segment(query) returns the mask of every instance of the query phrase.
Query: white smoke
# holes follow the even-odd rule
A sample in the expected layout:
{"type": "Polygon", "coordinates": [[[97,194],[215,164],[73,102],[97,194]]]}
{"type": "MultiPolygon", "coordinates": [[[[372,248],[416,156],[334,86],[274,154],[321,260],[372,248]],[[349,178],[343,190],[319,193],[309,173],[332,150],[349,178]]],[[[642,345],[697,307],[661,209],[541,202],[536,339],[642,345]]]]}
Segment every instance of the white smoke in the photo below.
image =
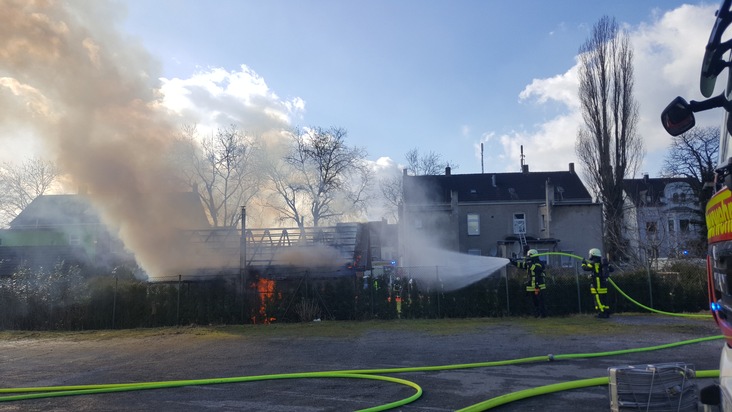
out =
{"type": "Polygon", "coordinates": [[[32,133],[47,154],[59,167],[72,188],[84,188],[108,225],[119,229],[126,246],[133,250],[140,263],[150,275],[166,274],[195,264],[184,245],[177,243],[176,229],[186,228],[186,216],[178,213],[170,195],[183,189],[176,186],[175,171],[164,160],[176,131],[159,100],[156,65],[142,49],[115,32],[113,20],[116,10],[107,2],[72,2],[3,0],[0,18],[0,139],[12,139],[14,130],[32,133]]]}

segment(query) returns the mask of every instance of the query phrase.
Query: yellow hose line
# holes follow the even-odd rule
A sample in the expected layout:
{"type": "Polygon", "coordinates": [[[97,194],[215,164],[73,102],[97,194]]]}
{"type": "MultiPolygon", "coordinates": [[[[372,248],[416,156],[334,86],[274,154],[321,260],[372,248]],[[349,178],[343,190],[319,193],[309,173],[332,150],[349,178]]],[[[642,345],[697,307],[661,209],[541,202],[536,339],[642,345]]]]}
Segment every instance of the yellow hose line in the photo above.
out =
{"type": "Polygon", "coordinates": [[[398,378],[377,375],[353,373],[334,372],[317,372],[281,374],[190,380],[111,384],[66,386],[0,389],[1,393],[27,393],[22,395],[13,395],[0,397],[0,402],[18,401],[22,400],[68,396],[95,394],[169,388],[200,385],[235,383],[283,379],[321,378],[345,378],[378,380],[405,385],[414,388],[416,393],[405,399],[361,410],[363,412],[373,412],[391,409],[410,403],[420,398],[423,392],[420,386],[413,382],[398,378]]]}
{"type": "Polygon", "coordinates": [[[608,278],[608,280],[615,288],[620,294],[633,303],[640,307],[652,312],[665,315],[672,316],[684,317],[695,318],[713,318],[712,314],[692,314],[674,313],[662,311],[655,309],[649,307],[640,303],[629,296],[623,291],[618,287],[612,279],[608,278]]]}
{"type": "MultiPolygon", "coordinates": [[[[396,368],[351,370],[282,374],[206,379],[131,383],[64,386],[13,388],[0,388],[0,393],[12,393],[21,395],[0,396],[0,402],[18,401],[23,400],[67,396],[143,390],[168,388],[199,385],[221,384],[283,379],[322,378],[344,378],[373,379],[402,384],[414,388],[416,393],[409,397],[401,400],[362,410],[371,412],[387,410],[408,404],[418,399],[422,394],[422,389],[415,382],[374,374],[379,373],[392,373],[419,372],[500,366],[552,361],[613,356],[623,354],[653,351],[719,339],[723,339],[723,335],[718,335],[647,347],[594,353],[561,354],[529,357],[508,360],[434,366],[396,368]]],[[[559,390],[552,386],[551,391],[559,390]]]]}
{"type": "MultiPolygon", "coordinates": [[[[605,385],[609,384],[609,377],[599,377],[565,382],[537,387],[506,394],[457,410],[457,412],[478,412],[487,410],[516,401],[542,395],[569,390],[588,387],[605,385]]],[[[696,371],[696,378],[719,378],[719,370],[706,370],[704,371],[696,371]]]]}
{"type": "MultiPolygon", "coordinates": [[[[0,402],[17,401],[21,400],[102,393],[145,390],[200,385],[235,383],[283,379],[322,378],[345,378],[378,380],[406,385],[415,389],[415,394],[405,399],[361,410],[368,412],[384,411],[408,404],[421,397],[422,389],[417,383],[401,379],[379,375],[375,373],[393,373],[433,371],[511,365],[544,361],[599,357],[628,353],[663,349],[693,343],[724,338],[721,335],[650,347],[595,353],[536,356],[509,360],[434,366],[377,369],[334,371],[265,375],[207,379],[132,383],[17,388],[0,388],[0,393],[21,393],[21,395],[0,396],[0,402]]],[[[566,390],[608,384],[608,377],[579,380],[543,386],[504,395],[458,410],[464,412],[472,412],[485,410],[521,399],[566,390]]],[[[712,315],[693,315],[670,313],[653,309],[639,303],[628,296],[609,278],[612,285],[625,297],[636,305],[653,312],[665,315],[708,318],[712,315]]],[[[719,377],[719,370],[714,371],[697,371],[697,377],[719,377]]],[[[562,252],[547,252],[538,255],[563,255],[583,260],[580,256],[562,252]]]]}
{"type": "MultiPolygon", "coordinates": [[[[608,280],[613,287],[623,296],[631,302],[640,307],[647,310],[652,312],[669,316],[685,317],[692,318],[713,318],[712,314],[691,314],[675,313],[662,311],[646,306],[635,300],[625,293],[612,279],[613,278],[608,277],[608,280]]],[[[537,256],[550,255],[561,255],[571,257],[580,260],[586,260],[578,255],[562,252],[545,252],[537,255],[537,256]]]]}

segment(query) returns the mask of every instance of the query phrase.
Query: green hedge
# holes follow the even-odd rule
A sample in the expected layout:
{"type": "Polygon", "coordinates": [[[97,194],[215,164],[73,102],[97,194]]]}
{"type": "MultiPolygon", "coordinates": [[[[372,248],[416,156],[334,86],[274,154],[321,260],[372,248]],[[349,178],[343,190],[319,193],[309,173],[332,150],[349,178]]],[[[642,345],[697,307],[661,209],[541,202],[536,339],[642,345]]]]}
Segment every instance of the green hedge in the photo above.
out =
{"type": "MultiPolygon", "coordinates": [[[[284,278],[275,279],[271,290],[259,290],[256,285],[258,278],[243,280],[238,276],[214,276],[205,281],[190,281],[151,283],[134,278],[135,268],[117,268],[112,272],[61,264],[52,268],[36,271],[21,268],[11,277],[0,278],[0,328],[28,330],[72,330],[151,327],[196,324],[227,324],[312,321],[317,318],[340,320],[494,317],[513,316],[531,316],[533,312],[531,300],[524,291],[525,273],[511,266],[459,290],[447,291],[435,285],[384,276],[375,279],[363,278],[352,274],[335,278],[318,277],[318,273],[298,272],[284,278]]],[[[611,278],[627,294],[642,304],[667,312],[696,312],[708,310],[705,267],[682,262],[669,266],[662,273],[643,270],[617,270],[611,278]]],[[[546,306],[550,317],[593,312],[589,277],[578,268],[550,268],[547,272],[546,306]]],[[[613,312],[646,312],[609,287],[608,299],[613,312]]]]}

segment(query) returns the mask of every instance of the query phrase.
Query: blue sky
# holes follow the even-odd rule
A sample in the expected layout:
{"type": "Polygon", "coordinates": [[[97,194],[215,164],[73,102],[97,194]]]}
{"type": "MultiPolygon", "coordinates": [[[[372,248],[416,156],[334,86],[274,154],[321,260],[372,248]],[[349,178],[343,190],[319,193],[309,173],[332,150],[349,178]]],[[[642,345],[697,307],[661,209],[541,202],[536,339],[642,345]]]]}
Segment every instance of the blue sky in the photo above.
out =
{"type": "Polygon", "coordinates": [[[702,2],[617,0],[613,1],[560,0],[538,1],[274,1],[222,0],[213,2],[185,0],[119,0],[127,12],[119,20],[120,30],[144,47],[158,64],[170,97],[207,79],[222,89],[203,106],[189,101],[187,114],[199,113],[196,122],[205,126],[227,121],[240,122],[243,129],[257,129],[240,116],[230,99],[242,99],[242,93],[231,96],[225,88],[237,82],[237,89],[255,87],[268,103],[287,111],[287,120],[291,126],[339,126],[348,130],[350,144],[366,147],[370,159],[384,169],[399,169],[408,150],[433,151],[459,167],[455,173],[480,173],[480,143],[485,143],[484,166],[486,172],[518,171],[520,144],[532,170],[564,170],[569,162],[577,162],[573,148],[579,119],[576,107],[575,56],[596,21],[604,15],[616,18],[631,33],[636,53],[636,95],[641,107],[640,131],[646,143],[646,160],[638,172],[658,176],[668,140],[658,121],[661,109],[676,95],[699,99],[698,74],[701,54],[711,28],[717,3],[702,2]]]}
{"type": "MultiPolygon", "coordinates": [[[[564,170],[577,161],[574,148],[580,117],[577,93],[577,51],[603,14],[614,17],[627,28],[635,51],[636,96],[640,106],[639,130],[648,152],[637,176],[645,172],[657,177],[670,138],[659,125],[660,112],[676,95],[700,99],[698,83],[701,57],[713,23],[716,4],[626,0],[604,1],[487,1],[372,0],[368,1],[246,0],[70,0],[56,2],[5,2],[0,18],[0,162],[21,161],[34,154],[54,161],[62,172],[59,191],[89,193],[107,221],[118,226],[126,244],[152,273],[181,262],[165,235],[181,224],[166,206],[171,192],[181,190],[178,165],[171,156],[171,144],[183,125],[198,124],[201,134],[234,124],[259,139],[258,160],[268,161],[282,154],[284,130],[296,127],[341,127],[349,131],[349,144],[364,147],[377,178],[400,175],[408,150],[437,153],[458,167],[454,173],[480,173],[480,143],[485,144],[485,172],[519,171],[522,144],[531,170],[564,170]]],[[[265,185],[259,198],[247,201],[247,218],[256,227],[268,227],[279,220],[264,198],[272,193],[265,185]]],[[[369,186],[370,220],[386,217],[395,211],[379,205],[378,183],[369,186]]],[[[722,123],[720,111],[697,117],[701,125],[722,123]]]]}

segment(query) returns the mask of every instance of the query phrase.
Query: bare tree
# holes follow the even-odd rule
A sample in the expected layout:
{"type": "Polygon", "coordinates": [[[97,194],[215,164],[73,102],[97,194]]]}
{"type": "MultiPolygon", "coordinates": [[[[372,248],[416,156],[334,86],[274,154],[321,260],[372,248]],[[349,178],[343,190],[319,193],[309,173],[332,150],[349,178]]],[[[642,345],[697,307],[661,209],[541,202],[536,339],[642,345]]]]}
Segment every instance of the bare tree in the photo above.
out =
{"type": "Polygon", "coordinates": [[[176,146],[175,161],[181,165],[182,177],[185,183],[198,193],[214,226],[219,227],[236,227],[239,221],[240,206],[245,205],[259,192],[260,180],[254,158],[256,143],[253,138],[240,131],[234,124],[219,130],[206,137],[199,137],[195,126],[184,126],[176,146]]]}
{"type": "MultiPolygon", "coordinates": [[[[443,161],[442,156],[432,151],[425,154],[420,154],[418,148],[413,148],[405,155],[408,170],[414,175],[437,175],[443,173],[446,167],[450,166],[450,162],[443,161]]],[[[453,164],[452,168],[457,168],[453,164]]]]}
{"type": "Polygon", "coordinates": [[[673,137],[671,145],[664,162],[662,173],[668,177],[683,177],[689,180],[694,198],[699,200],[699,206],[696,217],[692,223],[700,228],[700,240],[698,238],[695,252],[701,253],[706,251],[706,240],[707,230],[704,208],[713,193],[713,185],[719,152],[719,139],[720,129],[716,127],[705,127],[701,128],[694,128],[678,136],[673,137]]]}
{"type": "Polygon", "coordinates": [[[19,164],[8,162],[3,163],[0,167],[0,217],[5,225],[13,219],[37,197],[47,193],[57,182],[59,171],[55,163],[38,157],[34,157],[19,164]]]}
{"type": "MultiPolygon", "coordinates": [[[[413,175],[437,175],[443,173],[448,166],[455,169],[459,166],[443,160],[441,155],[432,151],[421,155],[418,148],[413,148],[406,153],[405,157],[407,164],[407,171],[413,175]]],[[[403,180],[402,174],[382,179],[379,184],[384,201],[384,206],[395,218],[399,207],[402,202],[403,196],[402,184],[403,180]]]]}
{"type": "Polygon", "coordinates": [[[399,175],[382,178],[379,183],[385,210],[389,213],[390,217],[396,219],[398,216],[398,210],[403,201],[403,177],[400,173],[399,175]]]}
{"type": "Polygon", "coordinates": [[[293,219],[299,227],[304,227],[309,220],[315,228],[325,221],[334,221],[346,216],[357,216],[366,208],[366,190],[371,179],[371,172],[365,161],[366,153],[363,148],[347,146],[345,141],[347,133],[344,129],[335,127],[325,129],[316,127],[306,130],[296,129],[292,136],[292,147],[281,165],[270,168],[270,176],[278,196],[278,201],[269,204],[288,218],[293,219]]]}
{"type": "Polygon", "coordinates": [[[280,221],[293,220],[299,229],[305,227],[306,221],[306,217],[302,211],[305,207],[303,200],[306,196],[305,184],[299,180],[302,176],[295,176],[288,164],[284,162],[280,163],[273,162],[268,168],[267,172],[273,188],[273,192],[268,201],[267,206],[273,209],[279,216],[280,221]]]}
{"type": "MultiPolygon", "coordinates": [[[[664,162],[662,173],[667,177],[683,177],[691,179],[694,183],[692,187],[696,195],[700,196],[706,184],[713,182],[719,154],[719,139],[720,129],[716,127],[691,128],[688,132],[672,138],[672,142],[664,162]]],[[[706,200],[701,203],[706,205],[706,200]]]]}
{"type": "Polygon", "coordinates": [[[579,92],[583,121],[579,131],[576,146],[577,155],[587,174],[590,182],[603,205],[603,214],[605,225],[604,247],[613,259],[622,258],[626,242],[623,236],[623,206],[624,202],[623,181],[626,176],[633,175],[643,157],[643,143],[636,131],[638,119],[638,106],[633,93],[634,83],[633,52],[628,35],[620,31],[615,20],[604,15],[594,26],[590,38],[580,47],[579,92]]]}

